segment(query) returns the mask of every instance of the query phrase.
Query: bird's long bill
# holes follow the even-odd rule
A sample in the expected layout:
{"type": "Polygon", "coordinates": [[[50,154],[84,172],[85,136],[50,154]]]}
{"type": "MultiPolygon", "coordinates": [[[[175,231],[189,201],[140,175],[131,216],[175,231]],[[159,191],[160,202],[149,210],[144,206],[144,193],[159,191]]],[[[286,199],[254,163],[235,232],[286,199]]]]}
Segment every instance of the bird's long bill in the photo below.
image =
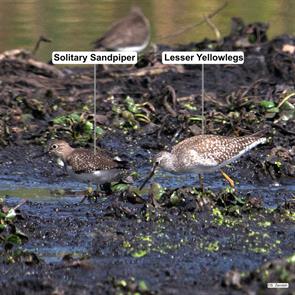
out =
{"type": "Polygon", "coordinates": [[[143,188],[146,184],[153,176],[155,173],[156,169],[158,166],[157,162],[156,164],[155,162],[151,170],[149,175],[147,177],[142,184],[139,189],[142,190],[143,188]]]}
{"type": "Polygon", "coordinates": [[[44,152],[40,154],[36,155],[31,158],[35,159],[40,158],[50,153],[48,152],[50,151],[45,151],[47,152],[44,152]]]}

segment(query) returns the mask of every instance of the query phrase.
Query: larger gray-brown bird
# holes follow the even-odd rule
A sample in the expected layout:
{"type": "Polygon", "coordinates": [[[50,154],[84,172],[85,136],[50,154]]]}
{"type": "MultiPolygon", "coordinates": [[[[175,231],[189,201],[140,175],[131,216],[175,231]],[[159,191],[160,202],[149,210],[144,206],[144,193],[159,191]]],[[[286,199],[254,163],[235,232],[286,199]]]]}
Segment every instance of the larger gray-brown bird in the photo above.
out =
{"type": "MultiPolygon", "coordinates": [[[[261,136],[261,132],[259,132],[251,135],[239,137],[233,137],[214,135],[198,135],[184,140],[173,147],[171,152],[162,151],[154,157],[154,164],[149,175],[140,187],[141,190],[147,182],[154,174],[157,168],[159,167],[168,172],[175,174],[195,173],[201,175],[204,173],[209,173],[215,171],[236,160],[259,144],[265,143],[266,138],[261,136]]],[[[222,174],[229,182],[234,187],[234,183],[230,178],[230,177],[221,170],[222,174]]],[[[202,178],[200,176],[200,185],[203,191],[204,190],[202,178]]]]}

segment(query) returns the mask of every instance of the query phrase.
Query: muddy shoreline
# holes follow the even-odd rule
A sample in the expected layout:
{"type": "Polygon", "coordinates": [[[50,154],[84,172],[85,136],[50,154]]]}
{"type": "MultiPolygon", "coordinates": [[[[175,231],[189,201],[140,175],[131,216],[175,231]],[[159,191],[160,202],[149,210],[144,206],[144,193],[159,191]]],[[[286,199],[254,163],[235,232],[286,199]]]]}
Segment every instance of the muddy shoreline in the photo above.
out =
{"type": "MultiPolygon", "coordinates": [[[[246,63],[239,66],[205,66],[206,105],[206,133],[241,136],[266,128],[268,142],[225,170],[236,180],[238,193],[231,192],[218,173],[206,176],[205,183],[210,190],[205,196],[195,189],[196,179],[191,176],[174,178],[164,173],[152,180],[167,189],[156,202],[150,198],[158,194],[151,188],[138,197],[132,189],[80,204],[84,186],[69,179],[49,157],[35,158],[51,138],[63,138],[78,146],[92,147],[93,97],[93,68],[58,68],[36,61],[30,54],[23,51],[15,51],[0,55],[1,102],[0,107],[0,155],[1,211],[17,206],[23,198],[29,199],[17,210],[17,216],[9,226],[19,229],[27,238],[7,251],[1,243],[0,294],[180,294],[248,294],[253,291],[267,294],[290,294],[294,289],[295,218],[294,214],[295,138],[294,54],[283,50],[285,44],[295,45],[295,37],[283,36],[267,41],[265,26],[251,23],[251,44],[247,43],[249,31],[233,32],[220,43],[210,40],[180,46],[174,50],[244,50],[246,63]],[[279,293],[266,288],[266,282],[289,282],[290,288],[279,293]]],[[[99,68],[97,74],[98,99],[97,104],[98,145],[119,155],[132,163],[132,170],[138,172],[131,187],[138,187],[149,168],[152,155],[189,136],[200,134],[201,66],[164,66],[159,63],[159,54],[147,52],[136,67],[124,69],[117,67],[106,70],[99,68]]],[[[166,47],[158,46],[159,52],[166,47]]]]}

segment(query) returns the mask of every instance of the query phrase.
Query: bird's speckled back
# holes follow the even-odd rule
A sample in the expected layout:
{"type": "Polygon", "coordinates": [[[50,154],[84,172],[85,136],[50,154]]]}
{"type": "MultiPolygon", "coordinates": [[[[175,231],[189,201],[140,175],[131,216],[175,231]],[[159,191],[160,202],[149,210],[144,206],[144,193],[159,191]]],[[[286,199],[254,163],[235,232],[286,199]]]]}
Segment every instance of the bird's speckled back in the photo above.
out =
{"type": "Polygon", "coordinates": [[[262,137],[254,135],[245,136],[241,137],[231,137],[215,135],[198,135],[184,140],[178,144],[172,149],[172,153],[177,155],[178,158],[185,150],[191,150],[201,155],[205,159],[212,159],[217,163],[221,163],[235,157],[241,153],[243,154],[255,146],[261,143],[265,142],[266,139],[262,137]]]}

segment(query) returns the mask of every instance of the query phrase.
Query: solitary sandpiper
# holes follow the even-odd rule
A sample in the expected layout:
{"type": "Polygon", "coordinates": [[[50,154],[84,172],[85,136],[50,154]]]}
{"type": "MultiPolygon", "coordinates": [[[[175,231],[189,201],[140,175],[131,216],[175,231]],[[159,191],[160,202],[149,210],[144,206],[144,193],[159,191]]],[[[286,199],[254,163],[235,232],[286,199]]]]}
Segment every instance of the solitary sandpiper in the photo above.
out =
{"type": "Polygon", "coordinates": [[[136,6],[133,6],[128,16],[125,17],[114,23],[110,29],[106,32],[100,38],[93,42],[95,50],[104,50],[127,51],[134,51],[139,52],[145,49],[149,43],[150,35],[150,25],[149,21],[145,16],[140,8],[136,6]]]}
{"type": "Polygon", "coordinates": [[[95,154],[93,150],[81,148],[72,148],[66,141],[60,140],[56,140],[50,144],[48,152],[57,157],[61,166],[64,166],[69,175],[82,182],[86,182],[92,184],[101,185],[115,181],[118,181],[127,174],[128,166],[127,162],[111,157],[104,149],[98,149],[95,154]]]}
{"type": "MultiPolygon", "coordinates": [[[[184,140],[173,147],[171,152],[162,151],[155,156],[152,170],[139,189],[142,189],[155,172],[157,167],[174,174],[196,173],[200,175],[200,185],[202,190],[204,190],[203,181],[202,177],[203,173],[209,173],[217,170],[234,161],[259,144],[265,143],[266,138],[262,136],[260,132],[251,135],[239,137],[233,137],[213,135],[198,135],[184,140]]],[[[233,180],[221,170],[221,172],[231,186],[235,186],[233,180]]]]}

